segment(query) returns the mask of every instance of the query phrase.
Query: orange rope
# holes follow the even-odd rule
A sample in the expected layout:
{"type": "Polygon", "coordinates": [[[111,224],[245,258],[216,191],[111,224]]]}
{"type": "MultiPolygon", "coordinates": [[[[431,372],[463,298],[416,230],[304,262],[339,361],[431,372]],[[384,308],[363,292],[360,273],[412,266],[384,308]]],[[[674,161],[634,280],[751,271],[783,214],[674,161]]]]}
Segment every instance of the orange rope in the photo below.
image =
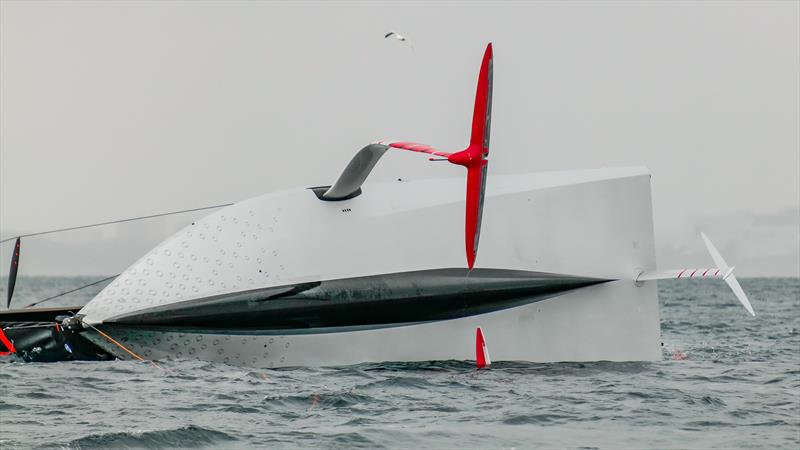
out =
{"type": "MultiPolygon", "coordinates": [[[[108,340],[132,356],[140,361],[145,362],[146,360],[137,354],[130,350],[107,334],[93,326],[88,325],[93,329],[108,340]]],[[[152,365],[162,370],[166,370],[165,369],[152,361],[147,361],[152,365]]]]}

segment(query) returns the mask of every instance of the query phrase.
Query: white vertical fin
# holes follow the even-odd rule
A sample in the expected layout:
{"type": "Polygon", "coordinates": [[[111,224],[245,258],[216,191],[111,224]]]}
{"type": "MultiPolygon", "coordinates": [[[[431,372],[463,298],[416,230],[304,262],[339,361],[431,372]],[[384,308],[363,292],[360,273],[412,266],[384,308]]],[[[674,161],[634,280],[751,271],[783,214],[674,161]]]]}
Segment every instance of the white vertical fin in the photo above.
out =
{"type": "Polygon", "coordinates": [[[733,273],[734,268],[727,265],[727,264],[711,241],[709,240],[705,234],[701,232],[701,236],[713,260],[724,273],[725,271],[723,278],[736,296],[739,301],[752,316],[756,315],[747,297],[733,273]]]}
{"type": "Polygon", "coordinates": [[[673,270],[652,270],[639,272],[634,279],[635,283],[654,280],[668,279],[721,278],[726,282],[740,302],[751,315],[755,317],[755,313],[747,297],[735,276],[733,275],[734,267],[728,265],[719,252],[704,233],[700,234],[712,258],[718,267],[714,268],[689,268],[673,270]]]}
{"type": "Polygon", "coordinates": [[[713,260],[719,269],[720,268],[724,273],[728,271],[729,267],[721,255],[705,234],[706,233],[701,232],[701,236],[713,260]]]}
{"type": "Polygon", "coordinates": [[[737,298],[753,317],[755,313],[747,297],[735,276],[732,275],[726,278],[725,277],[725,281],[733,291],[737,298]]]}

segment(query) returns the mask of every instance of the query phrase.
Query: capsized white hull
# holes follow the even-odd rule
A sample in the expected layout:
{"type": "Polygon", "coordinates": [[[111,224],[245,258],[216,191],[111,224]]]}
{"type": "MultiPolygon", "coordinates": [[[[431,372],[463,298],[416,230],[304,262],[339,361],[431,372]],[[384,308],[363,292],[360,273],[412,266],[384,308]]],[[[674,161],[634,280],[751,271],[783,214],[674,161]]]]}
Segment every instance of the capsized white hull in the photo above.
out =
{"type": "MultiPolygon", "coordinates": [[[[333,320],[317,315],[294,328],[248,325],[242,328],[224,317],[226,296],[255,289],[311,284],[310,292],[355,278],[463,267],[462,222],[463,180],[451,179],[365,185],[365,194],[345,201],[323,202],[307,188],[268,195],[241,202],[214,213],[180,231],[129,268],[81,311],[87,324],[91,322],[145,358],[183,357],[260,367],[334,365],[384,361],[475,360],[475,327],[482,326],[493,360],[553,361],[652,360],[660,358],[660,323],[655,282],[633,283],[633,278],[644,268],[655,266],[649,172],[641,167],[489,177],[479,255],[473,273],[490,270],[559,274],[605,280],[600,284],[564,290],[546,298],[530,298],[522,291],[514,303],[464,316],[457,312],[433,316],[407,317],[396,324],[382,316],[381,322],[333,320]],[[208,318],[194,322],[191,308],[170,325],[169,311],[216,298],[220,319],[209,326],[208,318]],[[147,324],[153,316],[160,321],[147,324]]],[[[89,330],[85,334],[110,352],[126,357],[117,346],[89,330]]],[[[263,315],[265,325],[280,314],[263,315]]],[[[241,306],[259,302],[247,300],[241,306]]]]}
{"type": "MultiPolygon", "coordinates": [[[[659,359],[660,331],[656,279],[722,278],[751,316],[756,313],[727,263],[704,233],[703,240],[717,268],[658,270],[655,259],[649,172],[643,168],[618,168],[488,177],[494,52],[490,43],[484,53],[478,77],[469,143],[462,151],[452,152],[405,140],[383,140],[359,149],[332,185],[268,194],[231,205],[189,225],[129,267],[74,316],[61,321],[70,330],[78,330],[110,352],[123,357],[152,358],[185,357],[260,367],[351,364],[364,362],[474,359],[479,367],[489,362],[489,347],[495,360],[566,361],[659,359]],[[448,179],[365,184],[370,172],[384,155],[416,153],[466,169],[466,179],[448,179]]],[[[19,262],[20,240],[18,236],[9,279],[9,305],[19,262]]]]}

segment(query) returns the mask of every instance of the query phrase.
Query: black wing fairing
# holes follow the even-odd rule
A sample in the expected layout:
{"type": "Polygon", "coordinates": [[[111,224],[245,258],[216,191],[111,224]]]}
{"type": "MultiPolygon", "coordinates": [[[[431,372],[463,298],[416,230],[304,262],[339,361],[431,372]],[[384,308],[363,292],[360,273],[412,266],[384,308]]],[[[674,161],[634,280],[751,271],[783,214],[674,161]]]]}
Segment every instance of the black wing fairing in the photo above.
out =
{"type": "Polygon", "coordinates": [[[341,327],[381,327],[458,318],[510,308],[547,299],[575,289],[607,282],[611,280],[536,272],[494,269],[475,269],[467,275],[467,269],[450,268],[388,274],[322,281],[261,289],[209,297],[146,309],[104,320],[105,324],[181,329],[222,330],[282,330],[341,327]]]}

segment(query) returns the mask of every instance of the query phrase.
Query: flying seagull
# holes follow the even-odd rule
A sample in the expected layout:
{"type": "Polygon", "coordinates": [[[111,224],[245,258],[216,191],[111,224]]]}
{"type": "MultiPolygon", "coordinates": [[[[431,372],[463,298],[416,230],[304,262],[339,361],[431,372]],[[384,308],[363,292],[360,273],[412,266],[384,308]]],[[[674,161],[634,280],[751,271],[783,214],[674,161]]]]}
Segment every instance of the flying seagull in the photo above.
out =
{"type": "Polygon", "coordinates": [[[385,39],[389,38],[393,38],[410,46],[412,50],[413,52],[414,50],[414,45],[409,41],[408,41],[406,37],[397,33],[393,31],[391,31],[384,35],[385,39]]]}
{"type": "Polygon", "coordinates": [[[398,40],[401,41],[405,42],[407,40],[406,37],[392,31],[383,36],[386,38],[393,37],[398,40]]]}

